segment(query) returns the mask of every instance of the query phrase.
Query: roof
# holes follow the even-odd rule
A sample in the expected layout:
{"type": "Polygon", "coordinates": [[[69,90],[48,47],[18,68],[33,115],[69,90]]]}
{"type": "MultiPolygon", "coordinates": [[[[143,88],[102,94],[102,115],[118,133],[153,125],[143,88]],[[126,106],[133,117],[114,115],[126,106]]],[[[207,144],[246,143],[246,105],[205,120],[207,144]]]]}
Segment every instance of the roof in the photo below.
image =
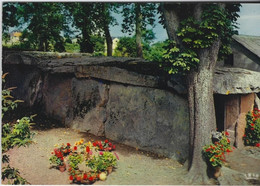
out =
{"type": "Polygon", "coordinates": [[[260,57],[260,36],[256,36],[240,35],[233,35],[233,39],[249,50],[251,52],[257,56],[259,59],[260,57]]]}
{"type": "Polygon", "coordinates": [[[214,93],[227,95],[230,94],[245,94],[254,92],[256,93],[260,92],[260,85],[259,81],[260,79],[260,73],[258,72],[253,71],[245,69],[230,67],[232,68],[224,67],[216,67],[213,82],[213,89],[214,93]]]}

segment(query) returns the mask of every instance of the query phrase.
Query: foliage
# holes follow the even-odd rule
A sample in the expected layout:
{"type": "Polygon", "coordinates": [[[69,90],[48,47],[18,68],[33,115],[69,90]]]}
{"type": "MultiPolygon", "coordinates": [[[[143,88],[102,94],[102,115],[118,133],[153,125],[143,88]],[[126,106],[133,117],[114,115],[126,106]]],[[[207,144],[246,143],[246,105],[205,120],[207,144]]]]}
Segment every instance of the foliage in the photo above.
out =
{"type": "Polygon", "coordinates": [[[260,109],[259,111],[256,107],[253,111],[247,113],[246,118],[246,124],[245,133],[243,137],[244,143],[246,145],[255,146],[259,146],[260,140],[260,109]]]}
{"type": "Polygon", "coordinates": [[[95,24],[95,22],[98,17],[96,13],[97,8],[97,4],[95,3],[90,3],[86,2],[82,3],[76,2],[72,2],[74,3],[66,3],[64,4],[69,14],[72,18],[72,22],[74,27],[75,27],[81,31],[80,36],[78,34],[78,42],[80,46],[80,52],[84,52],[93,53],[94,51],[94,44],[91,40],[90,36],[96,31],[99,25],[95,24]]]}
{"type": "Polygon", "coordinates": [[[110,167],[115,167],[117,163],[117,159],[116,158],[111,152],[106,151],[104,152],[100,152],[98,156],[93,156],[93,158],[92,158],[86,162],[86,165],[90,167],[94,172],[102,172],[107,170],[109,166],[110,167]]]}
{"type": "MultiPolygon", "coordinates": [[[[13,109],[17,108],[19,102],[24,102],[21,100],[17,100],[13,101],[13,97],[11,95],[12,90],[16,88],[17,87],[9,87],[11,88],[3,89],[2,92],[2,118],[3,118],[5,113],[11,110],[15,110],[13,109]]],[[[5,78],[4,80],[5,76],[9,73],[7,73],[2,76],[2,82],[5,83],[5,78]]]]}
{"type": "Polygon", "coordinates": [[[38,50],[45,51],[51,51],[50,44],[54,47],[55,51],[64,51],[63,42],[60,35],[62,30],[67,26],[65,20],[66,22],[65,16],[63,11],[63,7],[62,3],[55,3],[44,2],[40,3],[19,3],[18,10],[18,14],[21,18],[18,20],[28,24],[27,29],[33,33],[33,37],[30,38],[29,42],[37,42],[38,50]]]}
{"type": "Polygon", "coordinates": [[[65,51],[70,53],[79,52],[80,51],[80,47],[78,43],[72,43],[66,42],[65,45],[65,51]]]}
{"type": "Polygon", "coordinates": [[[152,25],[153,27],[155,20],[155,16],[158,5],[159,4],[153,3],[126,3],[122,4],[122,10],[121,12],[123,16],[122,32],[125,33],[130,33],[134,31],[136,24],[136,11],[135,9],[137,5],[140,5],[141,7],[142,21],[142,30],[145,30],[147,25],[152,25]]]}
{"type": "Polygon", "coordinates": [[[117,44],[117,48],[116,46],[114,53],[115,56],[130,57],[136,57],[136,51],[135,38],[133,37],[122,37],[117,44]]]}
{"type": "MultiPolygon", "coordinates": [[[[30,132],[30,128],[33,123],[30,122],[34,119],[32,118],[36,115],[29,117],[24,117],[20,119],[19,119],[13,124],[8,123],[4,123],[2,126],[2,136],[1,140],[2,150],[2,163],[9,163],[9,156],[5,154],[8,150],[17,146],[17,147],[24,146],[31,144],[34,133],[30,132]]],[[[8,179],[9,183],[12,184],[26,184],[28,183],[25,179],[21,177],[19,172],[17,169],[13,168],[8,164],[7,166],[2,168],[2,180],[8,179]]],[[[6,88],[8,89],[3,88],[2,93],[2,117],[3,119],[5,113],[7,113],[11,110],[13,110],[17,107],[17,103],[21,102],[21,100],[17,100],[13,101],[13,97],[11,95],[11,91],[15,88],[6,88]]],[[[2,82],[5,83],[5,78],[7,74],[7,73],[2,76],[2,82]]]]}
{"type": "Polygon", "coordinates": [[[224,161],[225,161],[225,153],[228,152],[226,153],[232,152],[231,146],[230,145],[230,141],[228,138],[229,133],[227,132],[222,132],[221,138],[220,140],[208,145],[204,146],[203,149],[203,155],[207,162],[208,163],[213,167],[220,167],[222,166],[224,161]]]}
{"type": "Polygon", "coordinates": [[[21,119],[16,121],[18,122],[12,126],[9,124],[8,123],[3,125],[2,130],[2,152],[5,152],[12,148],[16,146],[20,147],[21,146],[25,146],[31,144],[34,133],[31,133],[30,128],[30,126],[33,124],[29,122],[31,121],[33,117],[24,117],[21,119]]]}
{"type": "Polygon", "coordinates": [[[7,31],[9,27],[12,27],[17,25],[18,24],[17,15],[17,3],[4,2],[2,5],[3,10],[2,8],[3,13],[2,16],[3,16],[2,19],[2,24],[3,22],[2,27],[3,31],[7,31]]]}
{"type": "MultiPolygon", "coordinates": [[[[136,37],[134,36],[132,37],[121,37],[115,49],[114,54],[115,56],[130,57],[137,57],[136,46],[136,37]]],[[[154,34],[150,31],[152,30],[145,30],[142,35],[143,39],[142,43],[144,56],[145,59],[151,59],[148,57],[152,55],[151,52],[150,42],[154,39],[154,34]]]]}
{"type": "Polygon", "coordinates": [[[155,16],[158,4],[154,3],[123,3],[122,6],[122,10],[121,12],[123,16],[122,32],[125,33],[130,33],[134,31],[135,28],[136,46],[136,55],[139,57],[143,57],[143,53],[142,38],[143,31],[146,30],[147,25],[149,25],[154,26],[155,18],[154,19],[155,16]]]}
{"type": "Polygon", "coordinates": [[[165,42],[158,42],[151,45],[151,46],[147,52],[145,52],[146,50],[144,52],[144,59],[149,60],[147,61],[162,62],[163,58],[163,55],[167,46],[168,41],[163,41],[165,42]]]}
{"type": "Polygon", "coordinates": [[[189,11],[188,11],[185,19],[181,21],[177,34],[178,38],[180,42],[173,41],[169,41],[167,49],[163,57],[167,64],[160,64],[160,66],[164,67],[170,74],[179,73],[177,72],[184,73],[192,69],[196,69],[200,61],[198,56],[200,50],[211,47],[211,46],[215,40],[220,39],[222,43],[219,53],[219,59],[223,59],[224,56],[231,53],[230,44],[232,38],[231,37],[235,32],[234,30],[235,26],[234,24],[237,19],[238,15],[236,12],[239,11],[239,5],[235,4],[229,4],[226,8],[222,8],[216,4],[205,4],[203,7],[203,11],[200,22],[193,17],[188,15],[189,11]]]}
{"type": "Polygon", "coordinates": [[[2,180],[9,179],[8,184],[17,185],[22,185],[29,184],[29,182],[22,177],[21,178],[20,173],[18,169],[13,168],[8,165],[8,166],[3,168],[2,176],[2,180]]]}

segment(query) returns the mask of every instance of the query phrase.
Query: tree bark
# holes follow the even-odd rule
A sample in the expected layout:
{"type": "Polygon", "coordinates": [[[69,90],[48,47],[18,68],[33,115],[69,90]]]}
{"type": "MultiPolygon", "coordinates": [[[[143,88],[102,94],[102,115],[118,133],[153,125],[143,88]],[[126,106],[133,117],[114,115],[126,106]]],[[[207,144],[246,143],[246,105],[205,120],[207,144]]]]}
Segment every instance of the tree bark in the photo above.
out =
{"type": "Polygon", "coordinates": [[[177,13],[175,5],[177,4],[169,3],[163,3],[162,10],[163,10],[163,14],[165,21],[165,25],[167,33],[169,39],[172,40],[177,41],[175,42],[180,43],[178,38],[176,32],[179,27],[180,22],[177,13]]]}
{"type": "Polygon", "coordinates": [[[142,45],[141,41],[142,31],[142,18],[141,7],[140,3],[135,3],[136,20],[136,43],[137,53],[137,57],[143,57],[142,45]]]}
{"type": "Polygon", "coordinates": [[[207,171],[207,165],[202,156],[202,150],[204,145],[211,143],[211,131],[216,129],[216,123],[214,103],[213,92],[213,79],[214,71],[220,44],[220,41],[218,40],[208,49],[202,49],[199,54],[200,64],[197,72],[193,71],[188,74],[188,91],[189,89],[188,98],[189,103],[190,125],[190,148],[189,171],[189,175],[192,175],[193,179],[198,183],[202,184],[207,182],[208,178],[207,171]]]}
{"type": "MultiPolygon", "coordinates": [[[[112,56],[113,44],[112,38],[110,34],[109,28],[109,24],[108,19],[109,18],[105,17],[103,18],[104,22],[103,21],[105,35],[107,47],[107,56],[112,56]]],[[[106,3],[104,3],[102,4],[103,8],[103,11],[105,15],[105,16],[109,16],[108,13],[109,15],[108,11],[109,11],[106,6],[106,3]]]]}

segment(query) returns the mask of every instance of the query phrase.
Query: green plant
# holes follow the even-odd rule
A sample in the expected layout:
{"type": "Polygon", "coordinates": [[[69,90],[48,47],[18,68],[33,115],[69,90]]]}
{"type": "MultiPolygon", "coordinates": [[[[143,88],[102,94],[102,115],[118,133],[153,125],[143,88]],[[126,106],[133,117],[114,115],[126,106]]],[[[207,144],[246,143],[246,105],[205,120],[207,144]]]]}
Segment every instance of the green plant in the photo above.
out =
{"type": "MultiPolygon", "coordinates": [[[[33,120],[34,115],[29,117],[24,117],[20,119],[19,119],[14,123],[4,123],[2,126],[2,136],[1,140],[2,150],[2,163],[7,163],[8,165],[2,168],[2,180],[8,179],[8,183],[13,184],[26,184],[28,183],[25,179],[21,177],[19,172],[17,169],[10,167],[9,162],[9,156],[5,154],[8,150],[17,146],[19,147],[28,145],[32,143],[32,139],[34,135],[35,134],[30,131],[30,128],[33,123],[30,122],[33,120]]],[[[2,117],[3,119],[5,113],[9,113],[7,112],[13,110],[18,106],[17,103],[22,102],[21,100],[17,100],[13,101],[13,97],[11,95],[11,91],[15,88],[6,88],[8,89],[3,88],[2,93],[2,117]]],[[[5,78],[8,73],[7,73],[2,76],[2,82],[5,83],[5,78]]]]}
{"type": "Polygon", "coordinates": [[[109,168],[107,167],[115,167],[117,164],[117,160],[115,156],[110,152],[106,151],[102,152],[100,152],[98,156],[94,156],[90,159],[86,161],[86,166],[90,167],[94,172],[100,172],[105,171],[109,168]]]}
{"type": "Polygon", "coordinates": [[[228,152],[226,153],[232,152],[232,150],[230,144],[230,140],[228,139],[228,135],[230,135],[226,132],[222,132],[222,135],[220,140],[214,143],[204,146],[203,149],[202,153],[206,161],[213,167],[220,167],[222,166],[224,161],[225,161],[225,153],[228,152]]]}
{"type": "Polygon", "coordinates": [[[22,177],[21,178],[20,173],[18,169],[13,168],[8,165],[8,166],[3,168],[2,176],[2,180],[8,179],[8,184],[21,185],[29,184],[29,182],[22,177]]]}
{"type": "Polygon", "coordinates": [[[53,164],[55,166],[60,166],[64,165],[64,161],[63,158],[60,158],[55,155],[51,156],[49,160],[51,164],[53,164]]]}
{"type": "Polygon", "coordinates": [[[76,169],[78,169],[78,165],[83,162],[83,158],[82,154],[76,153],[78,152],[73,152],[69,157],[69,165],[71,168],[75,170],[76,169]]]}
{"type": "Polygon", "coordinates": [[[245,133],[243,137],[244,143],[246,145],[255,146],[259,146],[260,140],[260,109],[259,111],[256,107],[253,111],[247,113],[246,118],[246,124],[245,133]]]}

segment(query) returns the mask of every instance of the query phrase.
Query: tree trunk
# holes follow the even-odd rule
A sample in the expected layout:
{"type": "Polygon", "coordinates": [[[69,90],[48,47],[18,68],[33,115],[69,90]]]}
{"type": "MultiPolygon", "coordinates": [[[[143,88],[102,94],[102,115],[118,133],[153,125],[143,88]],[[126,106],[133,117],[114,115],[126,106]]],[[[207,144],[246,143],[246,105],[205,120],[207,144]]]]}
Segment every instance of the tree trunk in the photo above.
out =
{"type": "Polygon", "coordinates": [[[137,53],[137,57],[143,57],[142,45],[141,41],[143,40],[141,39],[142,33],[142,18],[141,7],[140,3],[135,3],[136,20],[136,43],[137,53]]]}
{"type": "MultiPolygon", "coordinates": [[[[108,18],[106,17],[102,18],[104,19],[104,29],[106,41],[107,47],[107,56],[112,56],[113,47],[113,43],[111,35],[110,36],[109,25],[108,18]]],[[[109,11],[106,6],[106,3],[101,4],[103,5],[103,11],[105,15],[105,16],[109,16],[109,12],[107,11],[109,11]]]]}
{"type": "Polygon", "coordinates": [[[176,12],[176,4],[168,3],[163,3],[162,10],[163,8],[163,13],[165,21],[165,25],[167,33],[169,39],[172,40],[177,41],[175,42],[180,43],[178,38],[176,32],[179,27],[180,22],[179,19],[179,18],[176,12]]]}
{"type": "MultiPolygon", "coordinates": [[[[214,71],[220,45],[220,40],[218,40],[213,43],[211,47],[206,49],[200,49],[198,56],[200,62],[197,70],[191,70],[187,76],[188,95],[189,111],[190,127],[189,158],[188,169],[189,171],[188,176],[191,182],[192,183],[203,184],[208,183],[207,166],[206,162],[203,160],[202,151],[204,145],[211,143],[211,131],[216,129],[216,124],[214,103],[213,92],[213,79],[214,71]]],[[[163,10],[166,27],[169,39],[174,40],[179,44],[182,44],[177,35],[176,32],[178,29],[181,18],[177,14],[175,4],[163,4],[163,10]]],[[[201,4],[196,4],[193,9],[194,11],[193,15],[195,19],[199,21],[202,13],[202,9],[201,4]]]]}
{"type": "Polygon", "coordinates": [[[189,89],[188,98],[189,103],[190,125],[190,152],[189,173],[197,183],[204,184],[202,183],[207,183],[208,176],[207,175],[207,167],[206,163],[203,159],[202,154],[202,148],[207,144],[211,143],[211,131],[216,129],[216,123],[214,103],[213,92],[213,79],[214,71],[220,44],[220,41],[218,40],[208,49],[202,49],[199,54],[200,64],[197,72],[193,71],[188,74],[188,91],[189,89]]]}
{"type": "Polygon", "coordinates": [[[94,52],[94,49],[93,44],[90,39],[90,36],[85,26],[84,26],[82,30],[82,40],[80,44],[80,50],[81,52],[92,53],[94,52]]]}

